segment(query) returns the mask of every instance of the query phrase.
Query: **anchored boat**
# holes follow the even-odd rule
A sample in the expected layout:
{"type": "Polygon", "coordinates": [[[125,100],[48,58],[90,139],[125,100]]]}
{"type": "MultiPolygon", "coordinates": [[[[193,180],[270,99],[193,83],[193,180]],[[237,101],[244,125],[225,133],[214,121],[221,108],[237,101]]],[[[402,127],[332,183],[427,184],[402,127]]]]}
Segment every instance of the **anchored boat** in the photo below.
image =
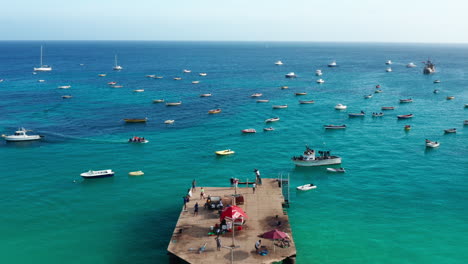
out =
{"type": "Polygon", "coordinates": [[[341,157],[336,156],[332,156],[330,155],[330,151],[318,151],[319,155],[317,158],[316,153],[313,149],[311,149],[307,146],[306,145],[306,149],[303,154],[303,155],[296,157],[296,156],[292,158],[292,159],[296,166],[321,166],[326,165],[341,164],[341,157]]]}
{"type": "Polygon", "coordinates": [[[80,176],[86,179],[91,178],[112,177],[113,175],[114,177],[114,173],[112,170],[108,169],[109,170],[103,170],[95,171],[89,170],[88,172],[82,173],[81,172],[80,176]]]}

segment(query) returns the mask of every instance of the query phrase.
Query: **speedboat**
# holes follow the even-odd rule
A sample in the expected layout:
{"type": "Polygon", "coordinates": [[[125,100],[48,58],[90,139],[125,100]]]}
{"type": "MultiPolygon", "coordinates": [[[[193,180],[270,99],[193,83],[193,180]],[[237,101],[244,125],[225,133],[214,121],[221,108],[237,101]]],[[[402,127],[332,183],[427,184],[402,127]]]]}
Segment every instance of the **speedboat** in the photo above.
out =
{"type": "Polygon", "coordinates": [[[313,189],[317,188],[316,187],[314,184],[304,184],[306,185],[299,186],[298,185],[297,190],[305,191],[313,189]]]}
{"type": "Polygon", "coordinates": [[[207,76],[207,73],[199,73],[199,76],[207,76]]]}
{"type": "Polygon", "coordinates": [[[45,82],[46,81],[42,79],[40,80],[37,81],[41,83],[45,82]]]}
{"type": "Polygon", "coordinates": [[[177,80],[182,80],[182,78],[180,77],[175,77],[172,79],[177,80]]]}
{"type": "Polygon", "coordinates": [[[130,143],[142,143],[144,144],[150,142],[143,137],[139,137],[135,136],[131,138],[127,141],[130,143]]]}
{"type": "Polygon", "coordinates": [[[282,86],[279,88],[284,89],[289,89],[289,87],[287,86],[282,86]]]}
{"type": "Polygon", "coordinates": [[[295,95],[298,96],[303,95],[307,95],[307,93],[305,92],[296,92],[295,95]]]}
{"type": "Polygon", "coordinates": [[[63,95],[62,98],[65,99],[69,99],[73,97],[70,95],[63,95]]]}
{"type": "Polygon", "coordinates": [[[312,104],[316,102],[313,100],[307,100],[303,101],[305,100],[300,100],[299,103],[302,104],[312,104]]]}
{"type": "Polygon", "coordinates": [[[316,76],[320,76],[323,75],[322,71],[320,70],[316,70],[315,73],[316,76]]]}
{"type": "Polygon", "coordinates": [[[327,129],[346,129],[347,126],[345,125],[324,125],[324,128],[327,129]]]}
{"type": "Polygon", "coordinates": [[[371,94],[367,95],[364,96],[365,99],[369,99],[373,97],[373,95],[371,94]]]}
{"type": "Polygon", "coordinates": [[[213,110],[209,110],[208,113],[211,114],[216,114],[221,113],[222,110],[220,109],[211,109],[213,110]]]}
{"type": "Polygon", "coordinates": [[[318,79],[316,82],[320,84],[324,83],[325,81],[322,79],[318,79]]]}
{"type": "Polygon", "coordinates": [[[281,109],[286,108],[289,106],[287,105],[273,105],[272,108],[275,109],[281,109]]]}
{"type": "Polygon", "coordinates": [[[242,133],[256,133],[256,130],[252,128],[247,129],[241,130],[242,133]]]}
{"type": "Polygon", "coordinates": [[[439,147],[440,145],[440,143],[436,141],[431,141],[427,139],[425,140],[426,144],[426,147],[433,148],[439,147]]]}
{"type": "Polygon", "coordinates": [[[28,141],[39,140],[43,137],[39,135],[27,135],[28,130],[27,130],[24,128],[20,128],[12,135],[2,135],[3,138],[7,141],[13,142],[24,141],[28,141]]]}
{"type": "Polygon", "coordinates": [[[380,112],[381,113],[372,113],[372,116],[375,117],[380,117],[384,116],[384,113],[380,112]]]}
{"type": "Polygon", "coordinates": [[[154,102],[152,103],[163,103],[164,101],[164,99],[156,99],[152,101],[154,102]]]}
{"type": "Polygon", "coordinates": [[[433,83],[436,83],[434,84],[439,83],[442,81],[438,80],[434,80],[433,83]]]}
{"type": "Polygon", "coordinates": [[[115,88],[121,88],[124,86],[122,85],[113,85],[110,87],[115,88]]]}
{"type": "Polygon", "coordinates": [[[93,178],[110,177],[114,176],[114,172],[112,170],[108,169],[109,170],[103,170],[95,171],[89,170],[88,172],[82,173],[81,172],[80,176],[86,179],[93,178]]]}
{"type": "Polygon", "coordinates": [[[183,72],[186,73],[191,73],[191,70],[184,69],[183,72]]]}
{"type": "Polygon", "coordinates": [[[280,118],[278,117],[273,117],[275,118],[270,118],[265,120],[266,123],[271,122],[276,122],[280,120],[280,118]]]}
{"type": "Polygon", "coordinates": [[[411,130],[412,126],[411,128],[411,125],[406,125],[405,124],[404,129],[407,131],[411,130]]]}
{"type": "Polygon", "coordinates": [[[144,89],[136,89],[134,90],[132,91],[134,92],[144,92],[144,89]]]}
{"type": "Polygon", "coordinates": [[[444,132],[447,133],[456,133],[457,129],[455,128],[451,128],[453,129],[445,129],[444,132]]]}
{"type": "Polygon", "coordinates": [[[58,86],[58,89],[68,89],[72,87],[70,85],[66,85],[64,86],[58,86]]]}
{"type": "Polygon", "coordinates": [[[115,85],[118,83],[113,81],[111,82],[106,83],[109,85],[115,85]]]}
{"type": "Polygon", "coordinates": [[[105,77],[107,75],[105,74],[98,74],[99,77],[105,77]]]}
{"type": "Polygon", "coordinates": [[[155,75],[147,75],[145,77],[150,78],[154,78],[157,76],[155,75]]]}
{"type": "Polygon", "coordinates": [[[260,97],[264,94],[260,93],[255,93],[250,96],[252,97],[260,97]]]}
{"type": "Polygon", "coordinates": [[[144,172],[140,170],[141,171],[137,171],[129,172],[129,176],[140,176],[144,175],[144,172]]]}
{"type": "Polygon", "coordinates": [[[218,155],[230,155],[236,153],[230,149],[226,149],[226,150],[215,151],[215,154],[218,155]]]}
{"type": "Polygon", "coordinates": [[[154,79],[162,79],[164,77],[162,76],[155,76],[154,79]]]}
{"type": "Polygon", "coordinates": [[[344,168],[327,168],[327,171],[331,172],[335,172],[342,173],[346,172],[344,168]]]}
{"type": "Polygon", "coordinates": [[[337,110],[343,110],[347,109],[347,106],[342,104],[337,104],[334,108],[337,110]]]}
{"type": "Polygon", "coordinates": [[[390,60],[388,60],[384,63],[387,65],[391,65],[392,63],[392,61],[390,60]]]}
{"type": "Polygon", "coordinates": [[[381,93],[384,91],[382,90],[378,89],[373,92],[375,93],[381,93]]]}
{"type": "Polygon", "coordinates": [[[447,96],[446,99],[448,100],[452,100],[456,97],[452,96],[447,96]]]}
{"type": "Polygon", "coordinates": [[[148,118],[127,118],[123,120],[127,123],[143,123],[147,122],[148,118]]]}
{"type": "Polygon", "coordinates": [[[412,103],[413,101],[414,100],[410,98],[408,99],[401,99],[399,100],[401,104],[402,103],[412,103]]]}
{"type": "Polygon", "coordinates": [[[167,101],[166,106],[178,106],[182,104],[182,102],[180,101],[178,102],[168,102],[167,101]]]}
{"type": "Polygon", "coordinates": [[[201,82],[199,81],[192,81],[192,84],[199,84],[201,82]]]}
{"type": "Polygon", "coordinates": [[[262,129],[265,131],[274,131],[274,128],[272,127],[267,127],[262,129]]]}
{"type": "Polygon", "coordinates": [[[408,114],[406,115],[397,115],[397,118],[400,119],[408,119],[413,117],[413,114],[408,114]]]}
{"type": "Polygon", "coordinates": [[[341,157],[336,156],[332,156],[330,155],[330,151],[318,151],[319,155],[320,156],[316,157],[315,151],[307,146],[306,145],[306,149],[303,154],[303,155],[297,157],[293,157],[292,160],[295,164],[297,166],[321,166],[326,165],[341,164],[341,157]]]}
{"type": "Polygon", "coordinates": [[[275,65],[283,65],[282,61],[280,60],[276,62],[275,61],[275,65]]]}
{"type": "Polygon", "coordinates": [[[289,72],[291,73],[288,73],[284,76],[287,78],[296,78],[297,77],[295,73],[293,72],[289,72]]]}
{"type": "Polygon", "coordinates": [[[392,72],[392,70],[389,66],[386,70],[386,72],[392,72]]]}
{"type": "Polygon", "coordinates": [[[361,111],[360,113],[349,113],[348,116],[351,117],[361,117],[365,116],[365,112],[361,111]]]}
{"type": "Polygon", "coordinates": [[[174,120],[166,120],[165,119],[164,124],[172,124],[176,121],[174,120]]]}
{"type": "Polygon", "coordinates": [[[328,67],[337,67],[338,66],[336,62],[337,61],[334,61],[330,63],[329,62],[328,67]]]}
{"type": "Polygon", "coordinates": [[[209,97],[213,95],[211,93],[207,93],[205,94],[201,94],[200,97],[209,97]]]}
{"type": "Polygon", "coordinates": [[[392,107],[381,107],[381,110],[393,110],[396,108],[392,107]]]}
{"type": "Polygon", "coordinates": [[[270,101],[266,99],[261,99],[256,101],[258,103],[266,103],[270,101]]]}
{"type": "Polygon", "coordinates": [[[413,68],[417,66],[412,62],[409,63],[405,66],[408,68],[413,68]]]}

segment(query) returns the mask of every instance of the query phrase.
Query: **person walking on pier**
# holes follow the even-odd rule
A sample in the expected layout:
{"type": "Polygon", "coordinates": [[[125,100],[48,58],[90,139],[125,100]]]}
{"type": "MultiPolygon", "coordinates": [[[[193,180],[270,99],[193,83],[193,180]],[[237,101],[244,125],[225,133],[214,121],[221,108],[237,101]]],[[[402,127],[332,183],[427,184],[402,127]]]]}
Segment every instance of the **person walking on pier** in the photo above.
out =
{"type": "Polygon", "coordinates": [[[198,214],[199,206],[197,201],[194,207],[194,216],[197,216],[198,214]]]}
{"type": "Polygon", "coordinates": [[[222,246],[221,241],[219,237],[217,237],[215,238],[217,246],[217,249],[219,252],[222,246]]]}
{"type": "Polygon", "coordinates": [[[252,184],[253,192],[255,194],[256,187],[256,183],[254,183],[252,184]]]}
{"type": "Polygon", "coordinates": [[[205,197],[204,189],[205,188],[201,187],[200,195],[200,199],[204,199],[205,197]]]}
{"type": "Polygon", "coordinates": [[[260,171],[258,169],[254,169],[254,173],[256,174],[256,182],[260,185],[262,184],[261,180],[260,171]]]}
{"type": "Polygon", "coordinates": [[[196,191],[196,181],[195,178],[192,182],[192,191],[196,191]]]}

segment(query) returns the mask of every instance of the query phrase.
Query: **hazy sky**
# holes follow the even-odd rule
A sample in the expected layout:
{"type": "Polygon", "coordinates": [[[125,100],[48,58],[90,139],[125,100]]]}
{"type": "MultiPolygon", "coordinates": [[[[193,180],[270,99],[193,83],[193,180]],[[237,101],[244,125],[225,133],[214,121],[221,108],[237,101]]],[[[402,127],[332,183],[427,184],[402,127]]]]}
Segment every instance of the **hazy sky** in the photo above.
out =
{"type": "Polygon", "coordinates": [[[171,0],[167,1],[155,0],[60,0],[21,0],[11,1],[5,0],[0,6],[2,13],[0,17],[0,40],[182,40],[297,41],[367,41],[390,42],[461,42],[468,43],[468,0],[298,0],[171,0]]]}

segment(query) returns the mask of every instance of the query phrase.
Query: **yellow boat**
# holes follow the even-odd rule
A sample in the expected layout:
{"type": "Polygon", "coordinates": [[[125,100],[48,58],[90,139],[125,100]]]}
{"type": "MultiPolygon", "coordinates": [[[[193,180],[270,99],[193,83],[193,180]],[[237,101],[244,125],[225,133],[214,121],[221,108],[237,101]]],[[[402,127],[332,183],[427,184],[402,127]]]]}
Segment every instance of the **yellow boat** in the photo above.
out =
{"type": "Polygon", "coordinates": [[[236,153],[230,149],[225,149],[227,150],[222,150],[214,152],[218,155],[230,155],[236,153]]]}
{"type": "Polygon", "coordinates": [[[217,114],[221,112],[223,110],[219,109],[211,109],[213,110],[209,110],[208,113],[211,114],[217,114]]]}
{"type": "Polygon", "coordinates": [[[145,174],[141,171],[135,171],[133,172],[129,172],[129,176],[141,176],[145,174]]]}
{"type": "Polygon", "coordinates": [[[128,123],[140,123],[147,122],[148,119],[146,118],[142,119],[134,118],[128,118],[123,120],[128,123]]]}

